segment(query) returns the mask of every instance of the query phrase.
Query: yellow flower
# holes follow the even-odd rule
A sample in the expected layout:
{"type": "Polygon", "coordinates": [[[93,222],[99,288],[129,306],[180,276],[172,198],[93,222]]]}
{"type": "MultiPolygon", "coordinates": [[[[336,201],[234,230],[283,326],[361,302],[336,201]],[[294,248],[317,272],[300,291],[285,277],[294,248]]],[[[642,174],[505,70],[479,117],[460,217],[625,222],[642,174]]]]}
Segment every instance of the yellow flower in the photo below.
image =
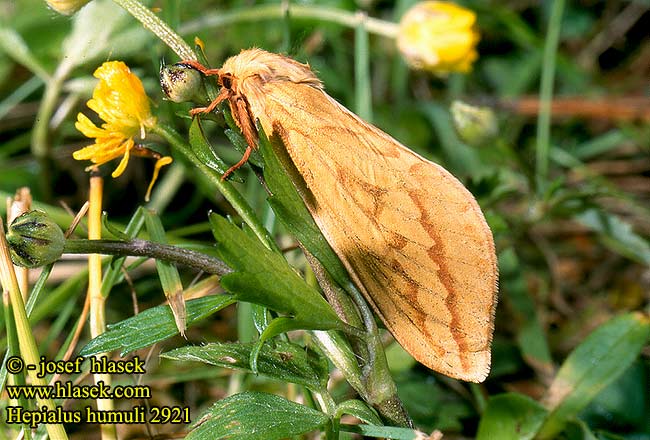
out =
{"type": "Polygon", "coordinates": [[[87,137],[95,139],[95,143],[73,153],[75,160],[89,160],[96,165],[100,165],[122,156],[121,161],[112,174],[114,178],[119,176],[124,172],[131,154],[156,158],[154,176],[147,193],[147,199],[160,168],[172,162],[171,157],[164,157],[135,143],[134,138],[145,139],[146,131],[156,125],[157,120],[151,113],[148,98],[138,77],[134,75],[122,61],[110,61],[102,64],[93,74],[100,80],[93,92],[93,98],[87,102],[87,106],[96,112],[104,122],[99,128],[82,113],[78,113],[76,128],[87,137]]]}
{"type": "Polygon", "coordinates": [[[478,57],[475,47],[481,37],[475,27],[476,15],[472,11],[451,3],[439,1],[426,1],[418,3],[406,12],[400,22],[397,41],[398,47],[408,64],[415,68],[427,70],[437,73],[444,74],[454,71],[467,72],[471,69],[471,65],[478,57]]]}
{"type": "Polygon", "coordinates": [[[59,13],[63,15],[71,15],[78,11],[81,7],[88,3],[91,0],[46,0],[46,3],[54,10],[59,13]]]}

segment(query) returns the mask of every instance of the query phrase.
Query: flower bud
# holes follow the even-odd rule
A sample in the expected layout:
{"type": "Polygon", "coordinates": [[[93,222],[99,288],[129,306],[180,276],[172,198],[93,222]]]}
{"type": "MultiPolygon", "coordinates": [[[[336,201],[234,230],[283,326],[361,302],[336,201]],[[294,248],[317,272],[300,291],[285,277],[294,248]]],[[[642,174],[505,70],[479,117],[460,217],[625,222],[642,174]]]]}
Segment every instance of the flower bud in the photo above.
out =
{"type": "Polygon", "coordinates": [[[480,38],[479,33],[475,28],[476,16],[472,11],[451,3],[439,1],[425,1],[416,4],[404,14],[400,22],[397,40],[398,48],[410,66],[440,74],[446,74],[453,71],[464,72],[471,70],[471,64],[479,57],[475,48],[480,38]]]}
{"type": "Polygon", "coordinates": [[[9,227],[6,237],[9,244],[12,261],[17,265],[31,268],[49,264],[59,259],[64,249],[65,239],[62,229],[43,212],[34,210],[25,213],[16,218],[9,227]]]}
{"type": "Polygon", "coordinates": [[[50,8],[63,15],[71,15],[78,11],[82,7],[91,0],[46,0],[46,2],[50,8]]]}
{"type": "Polygon", "coordinates": [[[480,146],[492,139],[497,135],[498,127],[496,117],[491,108],[474,106],[458,101],[454,101],[451,106],[451,112],[454,126],[461,139],[468,144],[474,146],[480,146]]]}
{"type": "Polygon", "coordinates": [[[161,65],[160,72],[160,84],[163,91],[169,100],[177,103],[190,101],[199,102],[206,102],[206,94],[201,73],[195,69],[183,63],[178,63],[170,66],[161,65]]]}

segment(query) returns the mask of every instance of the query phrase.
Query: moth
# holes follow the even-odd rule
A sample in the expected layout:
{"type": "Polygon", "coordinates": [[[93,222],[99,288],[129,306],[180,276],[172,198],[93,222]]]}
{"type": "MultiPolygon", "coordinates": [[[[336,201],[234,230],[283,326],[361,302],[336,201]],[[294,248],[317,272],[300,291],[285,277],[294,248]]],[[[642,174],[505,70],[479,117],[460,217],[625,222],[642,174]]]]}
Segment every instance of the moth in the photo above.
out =
{"type": "Polygon", "coordinates": [[[224,177],[246,162],[258,141],[257,120],[271,141],[281,141],[297,175],[294,181],[317,225],[371,306],[400,344],[420,363],[447,376],[480,383],[489,373],[498,276],[493,236],[474,197],[458,180],[442,167],[416,154],[376,127],[364,121],[328,95],[321,82],[308,66],[287,57],[257,49],[250,49],[228,59],[219,69],[208,69],[194,61],[182,62],[207,75],[217,75],[221,88],[217,98],[209,106],[193,109],[194,114],[213,111],[220,102],[227,101],[236,122],[249,145],[241,160],[225,173],[224,177]]]}

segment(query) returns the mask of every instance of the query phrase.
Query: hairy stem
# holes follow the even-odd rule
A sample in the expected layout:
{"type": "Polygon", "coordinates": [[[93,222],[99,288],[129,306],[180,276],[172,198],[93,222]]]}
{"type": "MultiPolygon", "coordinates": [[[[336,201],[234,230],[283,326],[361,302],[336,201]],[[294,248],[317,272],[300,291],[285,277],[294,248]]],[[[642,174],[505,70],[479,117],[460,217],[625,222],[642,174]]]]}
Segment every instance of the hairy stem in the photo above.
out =
{"type": "Polygon", "coordinates": [[[135,239],[127,241],[111,240],[94,240],[70,239],[65,242],[64,253],[77,254],[95,253],[122,256],[143,256],[180,264],[212,274],[224,275],[233,271],[224,262],[214,257],[195,251],[174,246],[156,243],[140,239],[135,239]]]}

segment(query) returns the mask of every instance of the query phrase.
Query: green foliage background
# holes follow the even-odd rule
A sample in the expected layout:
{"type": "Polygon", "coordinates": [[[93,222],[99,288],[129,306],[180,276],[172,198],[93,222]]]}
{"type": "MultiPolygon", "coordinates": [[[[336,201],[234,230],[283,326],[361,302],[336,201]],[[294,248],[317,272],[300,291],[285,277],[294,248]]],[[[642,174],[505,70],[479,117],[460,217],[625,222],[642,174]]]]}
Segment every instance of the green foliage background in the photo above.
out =
{"type": "MultiPolygon", "coordinates": [[[[158,15],[189,41],[196,35],[205,43],[206,56],[216,68],[227,57],[252,46],[285,53],[310,64],[324,82],[328,93],[351,109],[361,108],[359,89],[371,91],[373,122],[409,147],[440,164],[464,181],[480,202],[495,235],[501,273],[492,372],[484,385],[465,384],[436,374],[419,365],[386,337],[388,362],[401,399],[419,431],[430,433],[437,428],[451,438],[609,438],[650,439],[650,385],[648,304],[650,300],[650,102],[648,98],[650,4],[642,1],[540,2],[464,1],[477,14],[480,31],[479,58],[471,74],[440,78],[407,69],[391,39],[370,35],[367,53],[355,44],[354,30],[322,19],[268,18],[254,12],[268,3],[160,0],[149,5],[160,9],[158,15]],[[454,129],[449,108],[454,99],[492,107],[498,118],[499,134],[480,145],[464,144],[454,129]],[[369,76],[355,77],[355,65],[368,60],[369,76]],[[552,113],[543,111],[548,98],[556,103],[552,113]],[[554,88],[543,87],[544,78],[554,78],[554,88]],[[557,52],[550,40],[559,31],[557,52]]],[[[189,132],[188,106],[165,102],[157,82],[160,60],[178,61],[174,54],[111,1],[96,2],[73,18],[61,17],[36,0],[0,3],[0,197],[10,197],[19,186],[30,186],[36,204],[66,228],[72,220],[59,203],[78,209],[88,197],[86,165],[72,160],[72,152],[88,143],[73,127],[78,110],[90,115],[84,104],[95,86],[91,74],[106,59],[122,59],[142,78],[158,117],[184,135],[189,132]]],[[[306,390],[323,390],[328,370],[318,363],[324,359],[304,333],[290,337],[311,349],[295,357],[297,376],[277,370],[274,356],[295,349],[278,344],[276,352],[260,351],[259,375],[246,374],[260,313],[257,307],[223,296],[219,301],[189,304],[187,342],[175,333],[165,307],[149,318],[161,335],[128,333],[129,324],[117,325],[113,341],[94,341],[116,349],[118,341],[144,357],[173,349],[160,363],[150,357],[144,381],[154,389],[151,404],[190,406],[194,420],[208,407],[222,415],[235,408],[242,420],[270,422],[263,410],[272,404],[296,424],[254,437],[245,426],[236,438],[280,438],[319,429],[330,423],[306,390]],[[188,341],[194,345],[219,342],[204,353],[184,352],[188,341]],[[225,355],[233,358],[240,371],[222,368],[225,355]],[[306,405],[293,406],[299,396],[306,405]],[[151,351],[144,347],[161,340],[151,351]],[[249,345],[226,345],[237,340],[249,345]]],[[[189,245],[210,252],[215,242],[208,216],[209,210],[242,223],[212,184],[156,136],[150,147],[175,155],[175,164],[164,171],[149,207],[156,210],[171,243],[189,245]]],[[[68,259],[56,265],[30,317],[42,356],[59,358],[85,299],[85,260],[68,259]]],[[[118,275],[106,305],[108,323],[117,323],[134,315],[132,291],[142,311],[165,301],[154,267],[138,261],[129,267],[131,285],[118,275]]],[[[114,227],[123,228],[143,201],[152,163],[134,157],[123,177],[106,180],[104,206],[114,227]]],[[[356,428],[344,417],[342,439],[362,435],[414,439],[412,431],[374,427],[378,416],[355,398],[355,391],[339,376],[329,376],[331,393],[337,403],[350,402],[340,413],[353,414],[366,423],[356,428]]],[[[236,186],[283,249],[294,244],[291,232],[277,221],[255,176],[245,168],[236,186]]],[[[364,10],[371,16],[395,22],[412,2],[332,1],[317,4],[346,11],[364,10]]],[[[204,129],[217,154],[231,165],[241,157],[217,124],[206,123],[204,129]]],[[[313,278],[300,251],[289,251],[284,256],[313,285],[313,278]]],[[[96,425],[66,426],[72,437],[98,433],[96,425]]],[[[122,437],[146,435],[143,425],[121,429],[122,437]]],[[[188,430],[188,426],[155,426],[160,434],[188,430]]],[[[183,286],[192,285],[196,272],[181,269],[183,286]]],[[[193,434],[200,438],[217,438],[206,424],[193,434]]],[[[0,436],[14,438],[17,432],[5,425],[0,436]]],[[[216,418],[218,430],[228,421],[216,418]]],[[[111,165],[101,168],[108,178],[111,165]]]]}

